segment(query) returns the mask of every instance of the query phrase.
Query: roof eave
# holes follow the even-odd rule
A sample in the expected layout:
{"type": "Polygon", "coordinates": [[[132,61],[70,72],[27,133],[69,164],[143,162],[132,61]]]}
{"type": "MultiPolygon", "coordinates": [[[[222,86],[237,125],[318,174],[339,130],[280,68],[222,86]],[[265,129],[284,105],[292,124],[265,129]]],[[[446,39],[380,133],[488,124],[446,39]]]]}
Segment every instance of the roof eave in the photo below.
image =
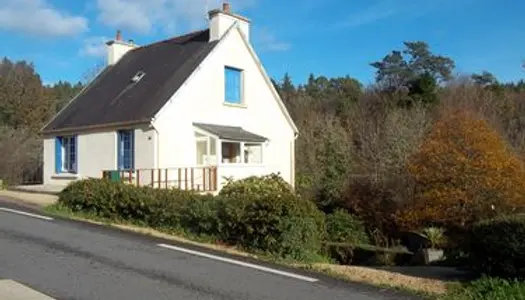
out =
{"type": "Polygon", "coordinates": [[[148,118],[149,119],[145,119],[130,121],[116,122],[100,124],[73,127],[69,127],[54,129],[43,130],[41,134],[45,135],[71,134],[74,133],[82,133],[87,131],[100,130],[121,128],[126,127],[140,125],[151,124],[152,119],[148,118]]]}

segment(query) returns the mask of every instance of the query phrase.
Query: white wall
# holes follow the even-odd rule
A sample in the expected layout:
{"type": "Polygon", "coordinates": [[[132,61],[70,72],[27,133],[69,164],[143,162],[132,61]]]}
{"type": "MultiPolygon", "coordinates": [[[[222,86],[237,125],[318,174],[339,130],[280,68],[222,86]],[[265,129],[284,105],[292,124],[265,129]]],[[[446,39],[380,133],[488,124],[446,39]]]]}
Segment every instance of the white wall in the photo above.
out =
{"type": "Polygon", "coordinates": [[[160,154],[159,158],[160,166],[165,168],[191,165],[195,163],[195,143],[192,122],[197,122],[236,126],[240,126],[249,131],[269,138],[270,142],[264,153],[264,162],[266,166],[263,171],[267,173],[280,172],[285,180],[291,182],[293,177],[291,173],[294,131],[286,119],[268,85],[258,67],[244,43],[238,29],[230,32],[197,70],[179,90],[158,115],[154,125],[158,129],[160,138],[160,154]],[[244,70],[244,91],[245,107],[233,106],[224,104],[224,69],[226,65],[244,70]]]}
{"type": "MultiPolygon", "coordinates": [[[[117,168],[117,135],[116,130],[108,130],[101,132],[90,132],[82,133],[77,135],[77,154],[78,174],[75,175],[80,179],[89,177],[100,178],[103,170],[112,170],[117,168]]],[[[156,150],[156,136],[155,131],[146,127],[135,128],[135,168],[155,168],[156,150]]],[[[44,142],[44,184],[61,185],[67,185],[75,176],[63,174],[55,174],[55,137],[45,137],[44,142]]]]}
{"type": "Polygon", "coordinates": [[[221,12],[215,12],[212,16],[210,20],[210,40],[212,41],[219,40],[235,22],[238,22],[241,30],[248,40],[250,36],[250,22],[242,18],[238,18],[229,14],[221,12]]]}
{"type": "Polygon", "coordinates": [[[135,46],[122,41],[113,41],[113,43],[112,44],[107,46],[107,61],[108,65],[113,65],[117,63],[128,51],[133,50],[135,46]]]}

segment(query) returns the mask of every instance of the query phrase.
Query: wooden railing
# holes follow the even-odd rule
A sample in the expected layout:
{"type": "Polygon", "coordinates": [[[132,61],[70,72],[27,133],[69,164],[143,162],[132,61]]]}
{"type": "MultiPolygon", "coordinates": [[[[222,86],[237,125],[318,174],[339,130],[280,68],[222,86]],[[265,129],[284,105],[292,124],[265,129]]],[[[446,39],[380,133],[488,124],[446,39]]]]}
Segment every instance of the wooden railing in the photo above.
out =
{"type": "Polygon", "coordinates": [[[212,192],[217,191],[217,167],[211,166],[205,166],[201,167],[185,167],[175,168],[153,169],[114,170],[104,170],[102,176],[111,180],[124,182],[138,186],[148,186],[156,188],[175,188],[183,190],[191,190],[203,192],[212,192]]]}

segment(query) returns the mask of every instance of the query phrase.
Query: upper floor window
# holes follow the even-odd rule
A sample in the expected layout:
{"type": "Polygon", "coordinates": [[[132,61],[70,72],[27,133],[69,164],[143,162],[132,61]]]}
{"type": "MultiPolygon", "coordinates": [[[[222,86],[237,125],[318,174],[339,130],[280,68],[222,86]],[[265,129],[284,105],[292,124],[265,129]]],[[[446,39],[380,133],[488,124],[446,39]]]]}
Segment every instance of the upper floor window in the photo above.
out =
{"type": "Polygon", "coordinates": [[[225,67],[225,102],[233,104],[242,104],[242,70],[230,67],[225,67]]]}
{"type": "Polygon", "coordinates": [[[77,136],[60,136],[55,138],[55,173],[77,173],[77,136]]]}
{"type": "Polygon", "coordinates": [[[134,130],[126,130],[124,131],[118,131],[118,143],[117,147],[118,157],[118,170],[130,170],[134,169],[134,130]]]}

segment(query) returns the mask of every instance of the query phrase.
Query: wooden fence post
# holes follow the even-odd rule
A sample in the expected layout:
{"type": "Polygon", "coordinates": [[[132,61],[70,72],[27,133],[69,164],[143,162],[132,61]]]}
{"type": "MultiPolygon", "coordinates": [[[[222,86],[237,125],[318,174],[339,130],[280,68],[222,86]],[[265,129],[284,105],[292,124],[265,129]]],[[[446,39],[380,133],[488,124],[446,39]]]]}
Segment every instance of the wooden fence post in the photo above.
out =
{"type": "Polygon", "coordinates": [[[155,177],[154,169],[151,169],[151,187],[154,188],[154,175],[155,177]]]}
{"type": "Polygon", "coordinates": [[[203,182],[203,191],[207,191],[206,188],[206,168],[203,168],[203,176],[202,174],[203,182]]]}
{"type": "Polygon", "coordinates": [[[188,175],[187,168],[185,168],[185,190],[188,190],[188,175]]]}

